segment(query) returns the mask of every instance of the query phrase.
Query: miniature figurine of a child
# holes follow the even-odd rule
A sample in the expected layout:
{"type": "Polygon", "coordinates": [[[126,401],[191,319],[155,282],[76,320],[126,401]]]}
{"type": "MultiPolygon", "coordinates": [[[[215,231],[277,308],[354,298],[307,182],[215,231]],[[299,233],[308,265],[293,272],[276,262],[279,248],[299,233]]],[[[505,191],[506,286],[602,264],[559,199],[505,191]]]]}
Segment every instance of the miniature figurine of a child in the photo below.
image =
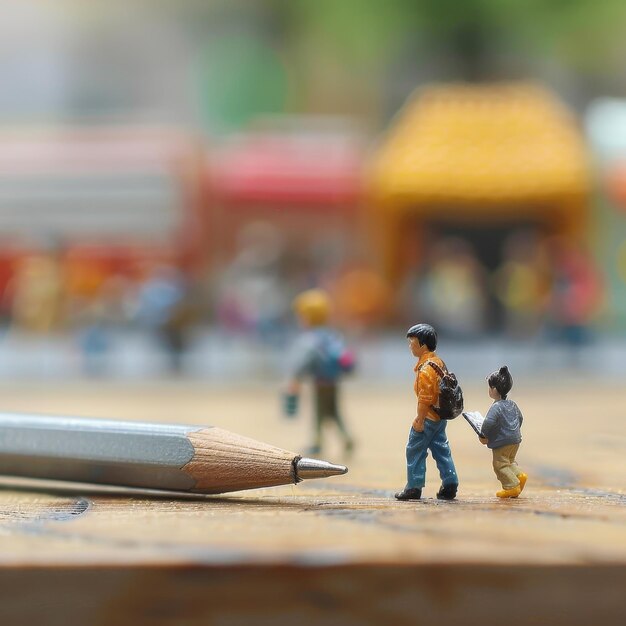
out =
{"type": "Polygon", "coordinates": [[[527,482],[527,476],[519,467],[516,462],[516,457],[521,441],[521,427],[523,420],[522,413],[515,402],[507,398],[513,384],[513,380],[507,366],[503,366],[489,375],[487,379],[489,390],[489,395],[494,401],[485,418],[482,427],[482,436],[479,440],[491,449],[493,454],[493,467],[496,475],[503,488],[495,494],[500,498],[517,498],[527,482]]]}
{"type": "Polygon", "coordinates": [[[339,382],[343,375],[352,370],[354,366],[354,358],[351,352],[347,350],[340,334],[328,326],[331,309],[330,298],[324,290],[312,289],[299,294],[293,302],[293,309],[303,330],[295,347],[295,358],[289,373],[290,377],[284,397],[284,410],[289,417],[297,414],[301,382],[305,379],[311,379],[313,384],[315,423],[315,432],[313,444],[309,448],[309,454],[317,454],[322,449],[322,430],[324,423],[333,423],[342,435],[345,452],[353,451],[354,442],[339,411],[339,382]]]}

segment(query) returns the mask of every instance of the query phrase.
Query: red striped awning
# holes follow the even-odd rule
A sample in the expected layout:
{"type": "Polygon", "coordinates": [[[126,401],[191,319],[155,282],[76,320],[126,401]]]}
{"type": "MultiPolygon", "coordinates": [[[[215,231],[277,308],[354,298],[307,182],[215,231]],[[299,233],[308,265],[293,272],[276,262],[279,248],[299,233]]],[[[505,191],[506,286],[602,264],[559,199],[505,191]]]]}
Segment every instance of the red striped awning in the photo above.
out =
{"type": "Polygon", "coordinates": [[[209,175],[213,192],[224,202],[236,204],[266,204],[279,206],[315,205],[321,207],[354,206],[361,193],[361,174],[363,151],[358,142],[339,136],[328,136],[324,135],[284,136],[278,134],[243,135],[231,140],[213,153],[209,175]]]}

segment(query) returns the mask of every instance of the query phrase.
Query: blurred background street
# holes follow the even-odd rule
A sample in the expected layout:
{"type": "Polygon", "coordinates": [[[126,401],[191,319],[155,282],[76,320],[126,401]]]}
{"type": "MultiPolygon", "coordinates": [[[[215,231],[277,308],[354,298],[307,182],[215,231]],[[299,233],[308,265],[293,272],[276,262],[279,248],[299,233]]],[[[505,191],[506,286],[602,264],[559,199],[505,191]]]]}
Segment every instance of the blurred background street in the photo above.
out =
{"type": "MultiPolygon", "coordinates": [[[[111,334],[108,351],[98,358],[96,377],[91,369],[86,370],[82,353],[71,336],[63,335],[45,338],[23,335],[5,336],[0,349],[0,376],[5,382],[29,381],[38,382],[68,380],[101,381],[108,379],[131,382],[146,379],[181,381],[186,379],[239,387],[244,383],[254,386],[272,384],[278,393],[287,369],[284,350],[268,348],[243,338],[227,338],[217,331],[198,331],[193,334],[191,345],[182,357],[179,369],[173,375],[170,360],[160,344],[149,335],[136,332],[111,334]]],[[[440,343],[440,353],[465,383],[483,382],[485,375],[501,364],[507,362],[517,379],[533,385],[549,386],[553,380],[560,378],[574,382],[597,378],[607,385],[621,384],[626,374],[626,341],[601,338],[574,353],[558,345],[533,342],[525,344],[493,339],[482,342],[479,351],[474,344],[440,343]],[[598,354],[602,354],[602,371],[598,371],[598,354]]],[[[358,369],[345,383],[349,385],[360,382],[381,384],[398,383],[411,392],[414,361],[401,337],[393,336],[377,336],[360,343],[357,349],[358,369]]]]}
{"type": "Polygon", "coordinates": [[[194,377],[222,383],[281,379],[297,327],[290,307],[295,294],[312,287],[326,288],[333,300],[334,321],[358,356],[357,377],[373,382],[410,379],[412,365],[403,339],[407,327],[418,321],[431,322],[440,333],[442,355],[459,374],[482,377],[505,361],[518,374],[539,379],[553,371],[621,379],[626,369],[626,124],[626,5],[618,0],[556,2],[395,0],[385,3],[370,1],[116,0],[90,2],[27,0],[3,3],[0,30],[0,377],[7,379],[194,377]]]}
{"type": "MultiPolygon", "coordinates": [[[[419,620],[447,624],[565,625],[624,624],[626,484],[626,1],[614,0],[0,0],[0,410],[205,425],[211,424],[302,454],[348,465],[347,476],[193,500],[166,493],[95,493],[92,486],[23,484],[11,476],[0,476],[0,624],[91,624],[412,624],[419,620]],[[460,478],[457,500],[438,500],[440,477],[430,461],[423,499],[399,502],[393,495],[406,484],[405,439],[416,413],[414,360],[405,333],[417,322],[431,323],[439,332],[437,352],[460,380],[467,410],[488,411],[487,375],[506,363],[515,381],[510,395],[525,416],[519,460],[530,480],[521,498],[497,498],[491,456],[461,416],[446,429],[460,478]]],[[[6,471],[62,458],[82,433],[68,433],[49,454],[22,434],[3,459],[6,471]]],[[[220,465],[215,472],[254,471],[240,462],[220,465]]],[[[92,453],[96,478],[110,449],[92,453]]]]}

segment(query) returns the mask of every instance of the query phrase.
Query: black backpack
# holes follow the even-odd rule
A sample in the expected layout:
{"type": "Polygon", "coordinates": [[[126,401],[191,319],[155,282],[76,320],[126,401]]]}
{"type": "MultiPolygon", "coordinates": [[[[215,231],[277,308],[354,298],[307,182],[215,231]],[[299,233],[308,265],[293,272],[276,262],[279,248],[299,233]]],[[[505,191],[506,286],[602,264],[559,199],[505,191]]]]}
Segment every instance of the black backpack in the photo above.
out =
{"type": "Polygon", "coordinates": [[[439,406],[430,407],[436,412],[440,419],[449,420],[456,418],[463,410],[464,403],[463,400],[463,393],[455,374],[444,371],[436,364],[428,360],[428,364],[436,371],[439,376],[439,406]]]}

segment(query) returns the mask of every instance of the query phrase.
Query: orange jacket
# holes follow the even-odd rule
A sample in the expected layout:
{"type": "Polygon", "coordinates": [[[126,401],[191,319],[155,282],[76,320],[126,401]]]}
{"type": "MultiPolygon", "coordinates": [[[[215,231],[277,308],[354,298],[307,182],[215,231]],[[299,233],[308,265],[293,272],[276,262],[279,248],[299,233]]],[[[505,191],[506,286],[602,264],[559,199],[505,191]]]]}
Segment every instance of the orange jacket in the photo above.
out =
{"type": "Polygon", "coordinates": [[[429,408],[426,417],[434,421],[439,421],[440,419],[436,412],[429,407],[433,406],[437,406],[439,398],[439,377],[435,369],[426,363],[430,360],[446,372],[446,367],[444,363],[436,353],[428,351],[420,358],[415,367],[416,377],[414,385],[414,390],[417,397],[418,409],[420,405],[425,405],[429,408]]]}

